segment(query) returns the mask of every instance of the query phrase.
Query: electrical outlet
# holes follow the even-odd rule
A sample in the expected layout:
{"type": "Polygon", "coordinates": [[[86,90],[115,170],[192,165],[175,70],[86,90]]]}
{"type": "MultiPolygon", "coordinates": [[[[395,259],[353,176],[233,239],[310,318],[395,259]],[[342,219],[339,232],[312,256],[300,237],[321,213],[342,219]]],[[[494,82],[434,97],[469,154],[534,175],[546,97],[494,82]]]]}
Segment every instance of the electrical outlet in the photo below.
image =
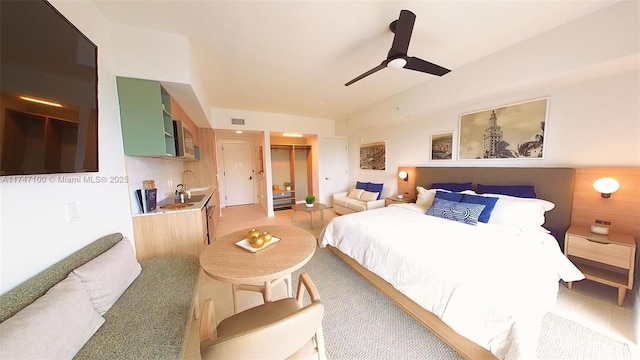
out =
{"type": "Polygon", "coordinates": [[[601,225],[606,225],[610,226],[611,224],[611,222],[610,221],[602,220],[595,220],[595,223],[601,225]]]}

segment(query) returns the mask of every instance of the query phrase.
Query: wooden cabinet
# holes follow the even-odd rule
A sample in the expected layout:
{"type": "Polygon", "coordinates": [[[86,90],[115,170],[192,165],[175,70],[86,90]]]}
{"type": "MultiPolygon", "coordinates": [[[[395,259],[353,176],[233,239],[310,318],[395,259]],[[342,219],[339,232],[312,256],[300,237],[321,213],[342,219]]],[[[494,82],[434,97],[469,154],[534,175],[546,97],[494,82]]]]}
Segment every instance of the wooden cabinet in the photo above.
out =
{"type": "MultiPolygon", "coordinates": [[[[591,233],[589,227],[571,226],[565,236],[565,254],[584,274],[587,279],[618,288],[618,305],[623,306],[627,289],[631,290],[633,286],[636,246],[635,241],[632,235],[612,232],[608,235],[600,235],[591,233]]],[[[567,287],[572,288],[571,281],[567,287]]]]}
{"type": "Polygon", "coordinates": [[[176,211],[160,214],[134,217],[133,222],[137,259],[141,261],[149,258],[171,254],[188,254],[199,256],[208,241],[207,234],[207,227],[208,223],[206,207],[203,206],[200,210],[176,211]]]}
{"type": "Polygon", "coordinates": [[[176,150],[173,120],[171,113],[171,98],[158,81],[118,77],[117,84],[120,109],[122,133],[124,146],[124,154],[132,156],[149,156],[176,157],[176,150]]]}

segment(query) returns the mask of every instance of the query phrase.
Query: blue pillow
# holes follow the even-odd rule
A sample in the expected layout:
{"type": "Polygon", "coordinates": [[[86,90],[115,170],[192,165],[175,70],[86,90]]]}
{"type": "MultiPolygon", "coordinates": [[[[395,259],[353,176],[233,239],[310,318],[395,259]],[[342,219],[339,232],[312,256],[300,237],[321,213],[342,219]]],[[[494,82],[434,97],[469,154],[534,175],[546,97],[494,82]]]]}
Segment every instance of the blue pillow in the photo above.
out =
{"type": "Polygon", "coordinates": [[[452,193],[440,191],[436,191],[435,199],[436,198],[457,202],[458,202],[462,201],[463,197],[464,194],[457,193],[453,192],[452,193]]]}
{"type": "Polygon", "coordinates": [[[433,216],[473,225],[477,224],[479,217],[486,205],[457,202],[435,198],[431,207],[427,210],[426,214],[433,216]]]}
{"type": "Polygon", "coordinates": [[[378,192],[378,196],[377,199],[380,200],[382,192],[383,187],[383,183],[373,183],[369,182],[371,183],[367,183],[366,188],[365,190],[371,192],[378,192]]]}
{"type": "Polygon", "coordinates": [[[368,186],[369,182],[363,182],[357,181],[356,186],[355,188],[357,189],[366,190],[367,186],[368,186]]]}
{"type": "Polygon", "coordinates": [[[477,204],[486,205],[482,212],[478,218],[478,221],[485,223],[488,223],[491,213],[493,210],[498,199],[499,198],[480,196],[476,195],[464,194],[463,198],[462,198],[461,202],[466,203],[473,204],[477,204]]]}
{"type": "Polygon", "coordinates": [[[458,192],[467,190],[471,190],[472,186],[472,182],[469,182],[465,183],[433,183],[431,187],[433,189],[441,189],[448,190],[454,192],[458,192]]]}
{"type": "Polygon", "coordinates": [[[527,198],[537,198],[534,188],[534,186],[530,185],[488,185],[478,184],[478,193],[486,193],[507,195],[516,197],[527,198]]]}

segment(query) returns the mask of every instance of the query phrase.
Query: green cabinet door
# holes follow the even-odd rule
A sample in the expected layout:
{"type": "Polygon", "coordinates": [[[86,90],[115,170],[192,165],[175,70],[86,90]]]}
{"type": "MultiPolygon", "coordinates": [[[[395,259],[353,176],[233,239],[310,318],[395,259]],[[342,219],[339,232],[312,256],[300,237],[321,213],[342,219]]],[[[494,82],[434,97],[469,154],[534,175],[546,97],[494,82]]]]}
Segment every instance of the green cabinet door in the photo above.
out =
{"type": "Polygon", "coordinates": [[[174,133],[169,96],[158,81],[117,77],[117,84],[124,149],[124,154],[132,156],[151,156],[176,157],[174,133]]]}

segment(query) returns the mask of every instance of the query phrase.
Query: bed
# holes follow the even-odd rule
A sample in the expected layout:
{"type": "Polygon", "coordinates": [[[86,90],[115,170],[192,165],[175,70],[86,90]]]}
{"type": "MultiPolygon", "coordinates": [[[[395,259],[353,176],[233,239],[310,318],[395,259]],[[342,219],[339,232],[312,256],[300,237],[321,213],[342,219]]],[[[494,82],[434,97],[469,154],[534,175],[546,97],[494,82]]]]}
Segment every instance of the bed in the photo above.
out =
{"type": "MultiPolygon", "coordinates": [[[[560,279],[573,282],[585,277],[562,253],[559,244],[550,231],[540,226],[529,226],[528,220],[522,223],[478,222],[474,225],[424,213],[447,201],[447,191],[438,191],[441,198],[425,205],[424,197],[437,192],[430,187],[433,183],[445,181],[458,183],[470,181],[474,184],[528,184],[547,197],[547,201],[534,199],[522,200],[505,195],[497,196],[493,216],[497,213],[496,219],[511,218],[508,214],[522,204],[535,204],[546,207],[541,223],[553,225],[554,233],[562,233],[568,227],[573,179],[573,169],[537,169],[465,168],[417,168],[416,181],[422,194],[416,203],[392,205],[388,207],[334,218],[327,224],[320,238],[320,246],[327,247],[463,356],[470,359],[534,359],[542,319],[556,301],[560,279]],[[446,179],[438,176],[441,169],[446,179]],[[569,196],[569,204],[561,203],[569,196]],[[423,170],[429,175],[419,176],[423,170]]],[[[465,193],[471,198],[478,197],[472,189],[453,194],[465,193]]],[[[476,208],[478,217],[484,206],[476,208]]]]}

